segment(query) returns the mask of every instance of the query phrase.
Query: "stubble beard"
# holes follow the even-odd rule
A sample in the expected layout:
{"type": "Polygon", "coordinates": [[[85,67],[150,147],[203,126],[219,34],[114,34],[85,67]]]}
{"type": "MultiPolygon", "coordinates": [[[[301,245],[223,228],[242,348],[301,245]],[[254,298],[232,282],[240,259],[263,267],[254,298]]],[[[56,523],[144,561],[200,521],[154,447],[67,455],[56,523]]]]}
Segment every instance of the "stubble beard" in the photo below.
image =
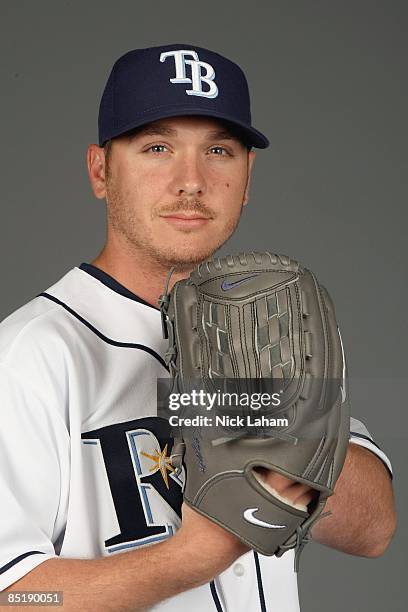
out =
{"type": "MultiPolygon", "coordinates": [[[[112,228],[122,239],[130,255],[148,260],[156,267],[167,269],[174,266],[180,271],[188,271],[201,262],[209,258],[232,236],[238,225],[243,208],[241,205],[239,213],[236,217],[228,219],[224,226],[220,228],[217,236],[200,245],[196,244],[190,236],[194,236],[194,230],[180,231],[180,240],[174,245],[161,245],[157,243],[157,238],[150,227],[142,227],[134,208],[126,205],[126,200],[110,181],[107,187],[107,212],[108,220],[112,228]],[[182,239],[185,235],[184,245],[182,239]]],[[[152,220],[162,214],[168,214],[182,211],[187,212],[199,212],[205,216],[214,218],[214,212],[199,200],[190,201],[180,200],[169,206],[152,209],[152,220]]]]}

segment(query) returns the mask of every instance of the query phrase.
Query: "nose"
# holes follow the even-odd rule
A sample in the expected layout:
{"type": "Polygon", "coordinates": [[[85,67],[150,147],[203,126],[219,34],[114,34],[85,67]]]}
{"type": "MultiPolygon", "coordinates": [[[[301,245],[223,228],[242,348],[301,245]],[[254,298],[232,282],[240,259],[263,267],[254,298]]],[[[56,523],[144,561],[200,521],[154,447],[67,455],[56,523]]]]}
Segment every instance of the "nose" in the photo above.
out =
{"type": "Polygon", "coordinates": [[[173,169],[174,172],[171,183],[171,188],[172,194],[178,197],[199,197],[203,196],[206,190],[206,181],[202,164],[198,156],[191,152],[182,156],[177,161],[177,165],[173,169]]]}

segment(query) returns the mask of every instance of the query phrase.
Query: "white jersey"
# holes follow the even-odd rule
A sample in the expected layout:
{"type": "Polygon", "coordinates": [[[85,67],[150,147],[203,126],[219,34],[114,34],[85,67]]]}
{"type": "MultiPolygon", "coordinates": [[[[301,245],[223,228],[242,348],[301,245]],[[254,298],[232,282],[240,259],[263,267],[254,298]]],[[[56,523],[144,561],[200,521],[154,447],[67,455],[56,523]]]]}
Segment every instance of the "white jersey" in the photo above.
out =
{"type": "MultiPolygon", "coordinates": [[[[172,442],[167,421],[156,417],[156,378],[168,376],[163,357],[168,342],[162,339],[160,312],[130,292],[112,278],[89,264],[83,264],[69,272],[56,284],[8,317],[0,326],[0,591],[9,586],[45,560],[54,557],[89,559],[133,550],[168,538],[179,528],[183,481],[172,473],[160,470],[159,456],[170,455],[172,442]]],[[[293,550],[278,559],[248,552],[212,582],[160,603],[153,608],[164,612],[255,611],[295,612],[299,610],[296,575],[293,568],[293,550]]],[[[362,424],[352,419],[351,440],[370,449],[391,469],[388,459],[375,444],[362,424]]]]}

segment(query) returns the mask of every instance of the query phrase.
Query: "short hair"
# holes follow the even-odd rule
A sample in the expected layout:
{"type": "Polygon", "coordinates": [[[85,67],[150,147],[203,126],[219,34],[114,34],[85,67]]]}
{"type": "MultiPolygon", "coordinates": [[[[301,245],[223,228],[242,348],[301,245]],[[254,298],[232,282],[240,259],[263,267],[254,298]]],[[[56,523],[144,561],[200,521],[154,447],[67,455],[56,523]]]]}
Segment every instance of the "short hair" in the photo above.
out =
{"type": "Polygon", "coordinates": [[[105,156],[105,159],[109,159],[109,158],[111,154],[112,143],[112,139],[106,141],[103,147],[105,156]]]}
{"type": "Polygon", "coordinates": [[[106,141],[103,146],[105,157],[105,173],[106,177],[109,177],[110,173],[110,161],[112,146],[112,139],[111,139],[107,141],[106,141]]]}

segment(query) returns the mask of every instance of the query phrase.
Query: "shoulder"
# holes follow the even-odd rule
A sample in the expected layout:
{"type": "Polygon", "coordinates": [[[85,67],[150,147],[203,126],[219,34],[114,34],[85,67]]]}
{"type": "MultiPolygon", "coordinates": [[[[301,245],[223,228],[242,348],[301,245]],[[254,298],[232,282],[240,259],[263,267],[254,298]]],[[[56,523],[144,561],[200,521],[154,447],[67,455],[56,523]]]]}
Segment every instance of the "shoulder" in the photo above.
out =
{"type": "Polygon", "coordinates": [[[160,315],[159,310],[143,304],[136,299],[132,299],[77,266],[71,270],[57,282],[35,298],[14,312],[0,324],[0,364],[17,369],[29,378],[37,376],[42,366],[44,370],[55,372],[61,379],[61,371],[66,371],[68,367],[79,369],[79,360],[100,359],[102,354],[113,347],[118,348],[132,347],[145,349],[162,362],[161,355],[165,353],[166,343],[162,337],[160,315]]]}
{"type": "MultiPolygon", "coordinates": [[[[0,364],[11,365],[21,356],[21,352],[26,352],[36,347],[44,349],[51,340],[57,338],[62,339],[64,335],[60,333],[63,329],[66,317],[59,304],[44,297],[45,293],[34,298],[11,314],[0,323],[0,364]]],[[[76,269],[69,272],[46,291],[59,292],[76,274],[76,269]]]]}
{"type": "MultiPolygon", "coordinates": [[[[11,393],[15,404],[19,396],[22,402],[33,402],[35,397],[43,405],[64,405],[63,399],[66,395],[67,368],[69,345],[72,340],[72,324],[68,319],[64,310],[56,303],[39,295],[18,309],[0,323],[0,367],[2,394],[11,393]]],[[[62,278],[52,287],[57,291],[70,282],[75,273],[75,268],[62,278]]]]}

